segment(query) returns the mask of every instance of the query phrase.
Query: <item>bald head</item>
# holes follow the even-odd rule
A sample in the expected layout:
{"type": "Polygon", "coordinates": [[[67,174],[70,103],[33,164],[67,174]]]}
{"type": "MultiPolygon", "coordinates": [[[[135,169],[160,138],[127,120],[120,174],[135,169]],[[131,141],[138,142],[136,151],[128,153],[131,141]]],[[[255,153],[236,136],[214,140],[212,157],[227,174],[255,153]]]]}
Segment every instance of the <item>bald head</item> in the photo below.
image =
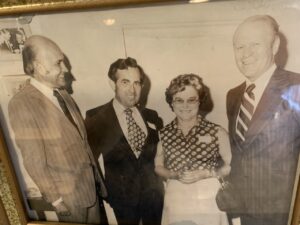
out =
{"type": "Polygon", "coordinates": [[[28,75],[29,75],[33,76],[34,72],[34,69],[33,62],[42,54],[50,48],[52,49],[56,49],[60,51],[60,48],[51,40],[50,39],[43,36],[37,35],[33,35],[26,40],[23,51],[22,50],[24,72],[28,75]]]}
{"type": "Polygon", "coordinates": [[[248,18],[241,23],[236,30],[233,39],[234,50],[236,62],[239,69],[249,80],[254,81],[267,71],[274,63],[274,58],[279,48],[280,40],[278,35],[279,29],[278,25],[274,18],[270,16],[266,15],[257,15],[248,18]]]}
{"type": "Polygon", "coordinates": [[[279,30],[279,26],[276,20],[272,17],[268,15],[257,15],[249,17],[242,22],[238,27],[235,32],[233,39],[233,41],[236,39],[241,31],[242,30],[248,27],[253,26],[257,28],[261,27],[259,26],[264,26],[268,31],[273,38],[278,35],[279,30]]]}
{"type": "Polygon", "coordinates": [[[25,43],[24,48],[22,52],[23,58],[23,64],[25,73],[33,77],[42,83],[52,88],[57,88],[65,86],[65,74],[68,70],[65,65],[65,59],[64,55],[58,45],[51,40],[43,36],[36,35],[28,38],[25,43]]]}

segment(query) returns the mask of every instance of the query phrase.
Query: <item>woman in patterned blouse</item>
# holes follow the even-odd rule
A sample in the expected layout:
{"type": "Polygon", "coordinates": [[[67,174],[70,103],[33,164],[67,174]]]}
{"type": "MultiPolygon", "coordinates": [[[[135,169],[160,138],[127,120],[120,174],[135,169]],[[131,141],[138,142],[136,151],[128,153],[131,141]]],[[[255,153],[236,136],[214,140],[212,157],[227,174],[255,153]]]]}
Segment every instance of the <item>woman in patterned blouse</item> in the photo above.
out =
{"type": "Polygon", "coordinates": [[[160,131],[160,140],[155,161],[155,169],[156,173],[166,179],[166,190],[162,224],[217,225],[221,225],[228,224],[226,214],[218,210],[215,200],[215,197],[220,185],[217,178],[228,175],[230,171],[231,152],[227,132],[220,126],[206,120],[199,113],[199,108],[206,95],[204,90],[204,86],[200,77],[194,74],[183,74],[173,79],[166,91],[166,100],[176,115],[175,119],[160,131]]]}

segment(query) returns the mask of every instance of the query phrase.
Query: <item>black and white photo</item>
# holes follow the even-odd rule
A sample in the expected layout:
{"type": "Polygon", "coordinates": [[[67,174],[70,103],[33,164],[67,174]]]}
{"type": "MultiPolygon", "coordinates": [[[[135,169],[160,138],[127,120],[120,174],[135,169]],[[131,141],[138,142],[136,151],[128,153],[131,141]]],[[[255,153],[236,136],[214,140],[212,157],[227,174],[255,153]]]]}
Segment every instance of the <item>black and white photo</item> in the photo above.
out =
{"type": "Polygon", "coordinates": [[[300,35],[298,31],[300,23],[300,3],[296,0],[257,1],[219,1],[215,2],[154,5],[141,5],[133,7],[85,10],[72,12],[38,13],[27,16],[13,16],[0,19],[0,78],[1,124],[26,211],[30,221],[46,221],[97,224],[230,225],[291,225],[295,196],[298,188],[300,140],[300,35]]]}

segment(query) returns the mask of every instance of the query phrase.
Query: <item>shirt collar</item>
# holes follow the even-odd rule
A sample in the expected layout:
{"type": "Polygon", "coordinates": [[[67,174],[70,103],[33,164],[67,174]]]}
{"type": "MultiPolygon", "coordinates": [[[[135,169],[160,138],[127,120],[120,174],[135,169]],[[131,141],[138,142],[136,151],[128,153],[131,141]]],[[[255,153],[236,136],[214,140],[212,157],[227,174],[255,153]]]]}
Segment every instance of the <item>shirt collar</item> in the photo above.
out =
{"type": "Polygon", "coordinates": [[[255,84],[256,87],[261,87],[263,90],[264,88],[271,78],[273,74],[276,69],[276,66],[274,62],[273,65],[264,73],[257,79],[253,82],[248,79],[246,79],[246,85],[247,87],[252,84],[255,84]]]}
{"type": "MultiPolygon", "coordinates": [[[[197,116],[197,120],[195,125],[190,129],[189,133],[197,127],[201,126],[201,124],[203,120],[202,116],[198,114],[197,116]]],[[[178,130],[176,131],[180,133],[182,132],[180,128],[179,127],[178,123],[178,119],[176,116],[175,119],[171,122],[173,122],[173,126],[174,130],[178,130]]]]}
{"type": "MultiPolygon", "coordinates": [[[[125,112],[124,112],[127,108],[120,103],[115,97],[113,100],[113,106],[117,115],[125,115],[125,112]]],[[[135,114],[137,110],[137,109],[138,108],[134,107],[129,108],[132,109],[133,114],[135,114]]]]}
{"type": "Polygon", "coordinates": [[[33,78],[30,79],[30,84],[33,86],[46,96],[53,96],[53,89],[45,85],[37,80],[33,78]]]}

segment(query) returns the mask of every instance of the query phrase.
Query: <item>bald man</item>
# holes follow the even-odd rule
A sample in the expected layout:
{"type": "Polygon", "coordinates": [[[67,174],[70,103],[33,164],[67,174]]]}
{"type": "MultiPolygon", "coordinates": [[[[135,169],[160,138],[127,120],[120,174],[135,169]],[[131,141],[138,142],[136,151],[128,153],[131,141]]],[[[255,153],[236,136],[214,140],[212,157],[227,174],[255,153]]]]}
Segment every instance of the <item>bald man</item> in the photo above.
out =
{"type": "MultiPolygon", "coordinates": [[[[27,75],[31,76],[30,82],[10,100],[8,109],[10,122],[15,135],[16,142],[21,152],[25,168],[38,187],[44,200],[54,208],[60,221],[66,222],[87,223],[100,224],[99,202],[97,200],[95,177],[98,171],[94,165],[85,133],[84,123],[74,101],[64,89],[67,83],[66,78],[66,74],[70,72],[65,64],[66,60],[62,51],[54,42],[47,38],[42,36],[31,36],[26,42],[22,53],[23,57],[24,70],[27,75]]],[[[97,177],[96,181],[100,182],[99,177],[97,177]]]]}
{"type": "Polygon", "coordinates": [[[279,48],[280,42],[278,25],[274,18],[267,15],[259,15],[248,18],[239,25],[233,37],[233,41],[236,65],[245,78],[245,82],[229,91],[227,95],[227,114],[229,122],[229,133],[232,150],[232,158],[230,179],[238,191],[234,194],[240,196],[240,215],[242,225],[287,225],[300,147],[300,75],[277,67],[274,58],[279,48]]]}

